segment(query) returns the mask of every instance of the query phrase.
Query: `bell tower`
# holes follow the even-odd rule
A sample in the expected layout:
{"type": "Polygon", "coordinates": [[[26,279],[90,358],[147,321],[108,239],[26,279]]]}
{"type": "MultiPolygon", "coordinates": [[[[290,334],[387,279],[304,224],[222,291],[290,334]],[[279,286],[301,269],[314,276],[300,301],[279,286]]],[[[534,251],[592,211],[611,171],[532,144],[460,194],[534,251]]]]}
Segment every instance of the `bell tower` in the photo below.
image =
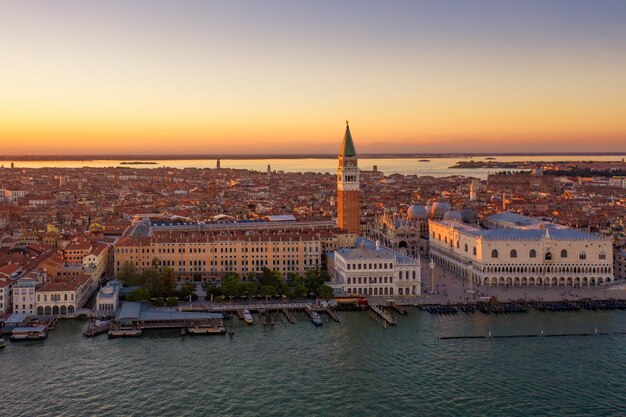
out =
{"type": "Polygon", "coordinates": [[[352,138],[348,122],[346,120],[346,128],[340,153],[338,157],[337,182],[337,203],[338,211],[337,226],[343,230],[359,235],[360,233],[360,193],[358,160],[354,144],[352,138]]]}

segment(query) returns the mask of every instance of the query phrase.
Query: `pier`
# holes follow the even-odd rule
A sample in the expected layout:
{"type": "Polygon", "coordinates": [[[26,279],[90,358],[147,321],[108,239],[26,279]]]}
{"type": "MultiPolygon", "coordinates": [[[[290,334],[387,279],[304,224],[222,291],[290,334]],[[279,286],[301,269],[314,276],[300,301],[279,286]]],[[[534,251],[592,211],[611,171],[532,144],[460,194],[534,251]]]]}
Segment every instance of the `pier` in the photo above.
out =
{"type": "Polygon", "coordinates": [[[387,312],[382,309],[378,306],[374,305],[370,305],[370,311],[374,313],[374,317],[378,318],[383,322],[385,326],[388,325],[396,325],[397,323],[395,319],[387,312]]]}
{"type": "Polygon", "coordinates": [[[295,324],[296,320],[295,319],[295,315],[291,311],[286,308],[283,308],[281,311],[288,322],[292,324],[295,324]]]}

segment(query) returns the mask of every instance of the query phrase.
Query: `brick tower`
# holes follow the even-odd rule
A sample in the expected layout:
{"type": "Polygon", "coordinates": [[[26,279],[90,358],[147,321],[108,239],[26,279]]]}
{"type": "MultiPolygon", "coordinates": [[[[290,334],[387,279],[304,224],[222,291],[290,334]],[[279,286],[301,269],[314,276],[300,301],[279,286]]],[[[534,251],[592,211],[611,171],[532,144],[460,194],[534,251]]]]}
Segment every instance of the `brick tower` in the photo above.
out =
{"type": "Polygon", "coordinates": [[[356,152],[349,128],[348,122],[346,122],[346,129],[340,153],[338,158],[337,181],[338,193],[337,197],[338,217],[337,221],[338,227],[342,229],[358,235],[360,234],[360,194],[358,161],[356,152]]]}

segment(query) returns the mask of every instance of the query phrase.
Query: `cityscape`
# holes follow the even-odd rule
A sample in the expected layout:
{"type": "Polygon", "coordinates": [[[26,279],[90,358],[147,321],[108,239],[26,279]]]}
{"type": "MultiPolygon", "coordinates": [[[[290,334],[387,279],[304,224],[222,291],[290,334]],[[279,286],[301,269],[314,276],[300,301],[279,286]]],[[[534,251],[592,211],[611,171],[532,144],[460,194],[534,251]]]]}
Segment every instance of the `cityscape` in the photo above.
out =
{"type": "Polygon", "coordinates": [[[3,4],[0,9],[16,19],[0,30],[19,41],[4,54],[16,62],[6,73],[11,84],[0,114],[0,241],[0,410],[14,416],[222,415],[227,416],[443,416],[476,415],[617,416],[626,413],[624,358],[626,354],[626,134],[621,117],[626,62],[619,58],[626,8],[617,0],[600,5],[561,1],[503,6],[480,0],[471,8],[457,1],[353,5],[239,4],[154,2],[149,19],[140,20],[147,6],[134,0],[127,5],[3,4]],[[63,59],[45,54],[34,33],[48,34],[63,59]],[[440,56],[442,50],[468,51],[466,72],[440,63],[461,63],[456,55],[440,56]],[[524,71],[507,48],[513,44],[521,57],[538,59],[524,71]],[[508,43],[484,42],[472,49],[464,42],[502,35],[508,43]],[[432,107],[404,100],[419,91],[432,107]],[[480,58],[499,54],[503,61],[489,64],[480,58]],[[36,63],[45,63],[50,74],[37,74],[36,63]],[[535,99],[529,101],[525,87],[537,87],[535,99]],[[323,110],[316,101],[338,99],[323,110]],[[369,53],[397,60],[375,62],[369,53]],[[347,59],[343,65],[325,61],[328,57],[347,59]],[[65,30],[76,17],[76,35],[65,30]],[[440,90],[422,84],[418,79],[431,80],[440,90]],[[561,61],[551,55],[563,44],[561,61]],[[572,70],[560,80],[553,71],[572,70]],[[432,36],[433,44],[422,43],[421,35],[432,36]],[[84,75],[70,66],[84,63],[84,75]],[[108,58],[118,70],[101,66],[108,58]],[[507,98],[495,92],[506,84],[507,98]],[[354,11],[355,21],[340,25],[354,11]],[[576,36],[573,26],[587,24],[576,36]],[[419,71],[417,79],[402,66],[419,71]],[[474,106],[462,106],[471,95],[474,106]]]}

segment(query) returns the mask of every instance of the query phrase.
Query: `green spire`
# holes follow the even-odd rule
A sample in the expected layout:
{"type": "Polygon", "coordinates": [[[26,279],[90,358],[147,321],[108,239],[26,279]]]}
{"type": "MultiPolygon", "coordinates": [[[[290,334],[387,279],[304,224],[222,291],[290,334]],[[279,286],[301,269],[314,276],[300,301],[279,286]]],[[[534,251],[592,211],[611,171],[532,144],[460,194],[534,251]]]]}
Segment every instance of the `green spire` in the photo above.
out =
{"type": "Polygon", "coordinates": [[[356,152],[355,148],[350,131],[348,121],[346,121],[346,128],[342,145],[340,155],[343,155],[345,157],[356,157],[356,152]]]}

